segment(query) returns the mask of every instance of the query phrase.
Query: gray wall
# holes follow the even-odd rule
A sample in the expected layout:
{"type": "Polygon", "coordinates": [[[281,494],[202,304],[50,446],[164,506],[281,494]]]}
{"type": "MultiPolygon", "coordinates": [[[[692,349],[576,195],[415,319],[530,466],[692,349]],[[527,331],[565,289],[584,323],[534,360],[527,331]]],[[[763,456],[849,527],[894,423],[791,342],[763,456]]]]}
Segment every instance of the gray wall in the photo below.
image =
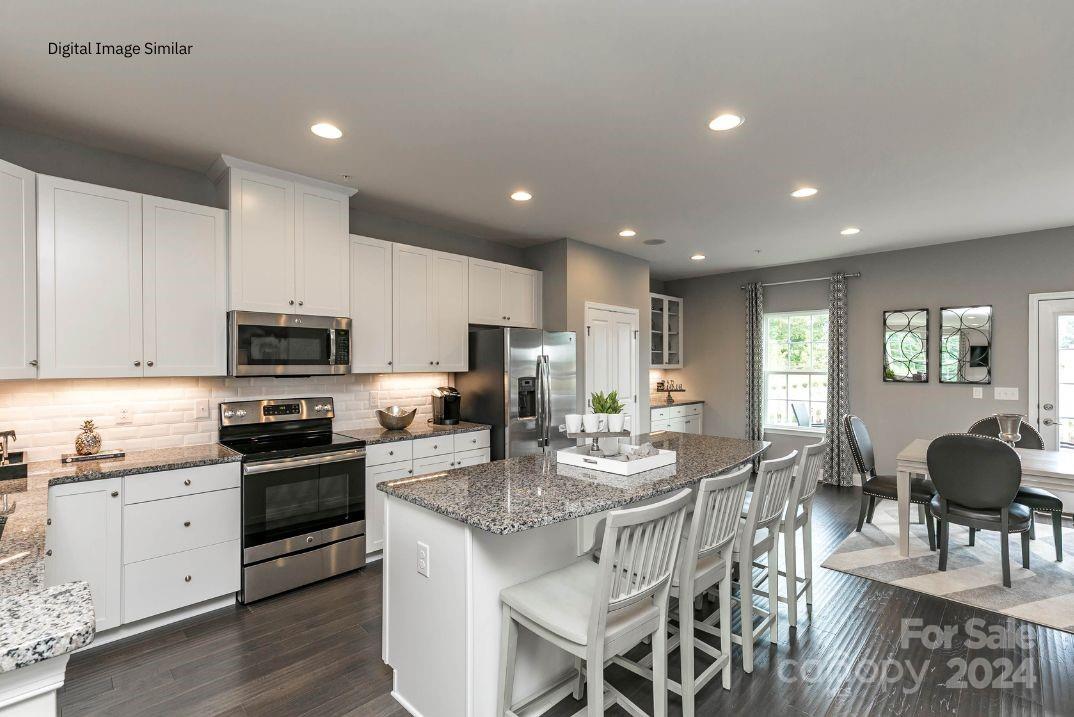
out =
{"type": "MultiPolygon", "coordinates": [[[[893,473],[896,454],[914,438],[965,430],[974,419],[1000,411],[1028,412],[1028,294],[1074,289],[1074,227],[825,261],[668,282],[667,292],[685,298],[685,366],[679,375],[692,394],[705,399],[705,433],[738,436],[744,433],[744,304],[740,285],[747,281],[780,281],[829,275],[836,271],[861,272],[862,278],[849,281],[851,410],[865,419],[874,440],[879,472],[893,473]],[[994,305],[993,384],[984,388],[984,399],[972,399],[972,387],[937,383],[939,306],[994,305]],[[930,384],[886,384],[882,382],[882,312],[887,309],[930,308],[930,384]],[[994,386],[1019,388],[1019,401],[994,401],[994,386]]],[[[827,282],[765,288],[765,310],[776,311],[827,308],[827,282]]],[[[771,456],[808,441],[779,437],[771,456]]]]}
{"type": "MultiPolygon", "coordinates": [[[[174,167],[133,156],[86,146],[60,139],[0,126],[0,158],[39,173],[204,205],[219,206],[217,191],[206,174],[174,167]]],[[[359,197],[350,211],[350,233],[522,266],[528,266],[521,248],[394,217],[363,206],[359,197]]]]}

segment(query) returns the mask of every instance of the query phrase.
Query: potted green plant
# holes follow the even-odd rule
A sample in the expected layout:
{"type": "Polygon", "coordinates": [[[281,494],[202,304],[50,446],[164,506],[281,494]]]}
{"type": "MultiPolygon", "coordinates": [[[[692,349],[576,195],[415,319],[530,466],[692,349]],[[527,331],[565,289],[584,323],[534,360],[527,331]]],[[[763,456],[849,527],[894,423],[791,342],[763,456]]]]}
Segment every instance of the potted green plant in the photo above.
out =
{"type": "Polygon", "coordinates": [[[594,413],[600,415],[607,431],[618,432],[624,430],[625,418],[623,413],[624,404],[619,401],[617,391],[611,391],[606,395],[602,392],[593,393],[590,398],[594,413]]]}

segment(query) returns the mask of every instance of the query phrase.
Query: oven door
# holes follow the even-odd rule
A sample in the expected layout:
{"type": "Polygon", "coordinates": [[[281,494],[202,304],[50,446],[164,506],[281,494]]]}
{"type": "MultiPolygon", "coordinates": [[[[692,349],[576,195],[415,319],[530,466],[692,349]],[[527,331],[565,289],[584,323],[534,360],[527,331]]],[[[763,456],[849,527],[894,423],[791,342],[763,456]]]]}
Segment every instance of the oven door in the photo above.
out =
{"type": "Polygon", "coordinates": [[[242,490],[243,553],[246,565],[365,534],[365,449],[353,449],[332,454],[244,464],[242,490]]]}
{"type": "Polygon", "coordinates": [[[234,311],[229,313],[229,376],[270,376],[344,374],[349,371],[349,338],[351,319],[341,317],[300,316],[295,315],[234,311]]]}

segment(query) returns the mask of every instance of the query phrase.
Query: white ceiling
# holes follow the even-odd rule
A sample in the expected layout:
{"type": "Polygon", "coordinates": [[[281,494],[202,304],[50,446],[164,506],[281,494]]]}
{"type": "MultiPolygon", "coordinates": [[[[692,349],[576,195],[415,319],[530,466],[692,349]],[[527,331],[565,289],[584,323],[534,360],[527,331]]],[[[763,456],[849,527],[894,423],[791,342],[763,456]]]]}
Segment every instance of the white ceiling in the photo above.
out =
{"type": "Polygon", "coordinates": [[[366,202],[518,244],[568,236],[648,259],[656,276],[677,277],[1074,224],[1074,3],[1064,0],[1022,3],[1005,0],[690,0],[579,0],[362,2],[353,0],[101,1],[5,0],[0,9],[0,122],[204,171],[221,152],[334,181],[349,173],[366,202]],[[193,56],[120,58],[48,56],[48,41],[149,42],[193,42],[193,56]],[[733,132],[711,133],[706,122],[723,110],[744,114],[747,123],[733,132]],[[346,135],[335,143],[315,138],[307,128],[321,119],[338,124],[346,135]],[[809,201],[787,196],[800,183],[815,184],[821,192],[809,201]],[[529,204],[514,204],[506,195],[523,186],[535,195],[529,204]],[[846,224],[863,228],[855,238],[838,235],[846,224]],[[627,225],[639,231],[631,241],[616,236],[627,225]],[[641,245],[646,238],[666,239],[662,248],[641,245]],[[688,260],[695,251],[708,255],[703,263],[688,260]]]}

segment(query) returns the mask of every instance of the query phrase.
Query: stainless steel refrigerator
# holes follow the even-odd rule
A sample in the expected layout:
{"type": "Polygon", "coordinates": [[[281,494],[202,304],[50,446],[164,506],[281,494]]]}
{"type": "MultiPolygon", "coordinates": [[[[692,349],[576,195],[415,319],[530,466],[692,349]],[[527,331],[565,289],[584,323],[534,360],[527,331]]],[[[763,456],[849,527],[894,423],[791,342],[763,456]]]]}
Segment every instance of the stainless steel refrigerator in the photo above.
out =
{"type": "Polygon", "coordinates": [[[574,332],[551,332],[538,329],[504,328],[472,329],[469,334],[469,371],[455,375],[455,385],[462,395],[462,420],[491,424],[491,458],[495,460],[561,449],[576,444],[565,435],[565,415],[577,412],[576,375],[576,337],[574,332]]]}

